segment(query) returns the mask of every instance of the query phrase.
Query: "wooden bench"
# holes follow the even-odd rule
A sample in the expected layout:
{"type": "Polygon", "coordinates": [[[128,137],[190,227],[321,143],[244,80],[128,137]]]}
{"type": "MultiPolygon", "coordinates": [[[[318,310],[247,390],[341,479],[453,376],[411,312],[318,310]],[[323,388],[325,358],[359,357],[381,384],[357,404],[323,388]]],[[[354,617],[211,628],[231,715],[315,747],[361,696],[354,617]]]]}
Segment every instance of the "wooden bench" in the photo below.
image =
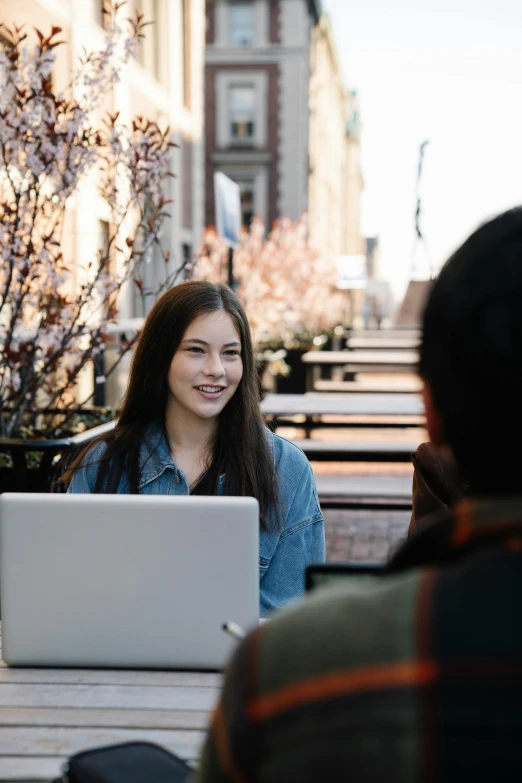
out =
{"type": "Polygon", "coordinates": [[[264,416],[270,420],[275,428],[284,423],[304,428],[308,435],[312,428],[322,427],[378,428],[415,427],[424,426],[424,410],[420,394],[355,394],[311,393],[302,395],[286,395],[268,394],[261,403],[261,410],[264,416]],[[331,416],[340,417],[335,421],[325,422],[324,416],[331,416]]]}
{"type": "Polygon", "coordinates": [[[396,329],[391,328],[387,329],[346,329],[343,336],[347,339],[355,338],[356,339],[406,339],[420,341],[422,334],[422,329],[396,329]]]}
{"type": "Polygon", "coordinates": [[[345,351],[309,351],[302,355],[302,361],[306,364],[322,366],[321,365],[339,366],[348,363],[356,365],[363,369],[378,364],[385,367],[390,371],[395,371],[399,367],[407,367],[411,371],[415,370],[418,362],[418,355],[416,351],[412,350],[380,351],[361,350],[345,351]]]}
{"type": "MultiPolygon", "coordinates": [[[[412,476],[383,476],[377,475],[355,476],[351,475],[337,476],[319,474],[315,476],[320,505],[323,509],[384,510],[402,510],[407,511],[411,509],[412,476]]],[[[294,439],[293,443],[301,448],[311,462],[399,462],[406,463],[411,462],[411,454],[419,445],[418,441],[381,443],[369,442],[335,442],[304,439],[294,439]]]]}
{"type": "Polygon", "coordinates": [[[372,475],[360,476],[346,475],[342,476],[316,475],[316,483],[321,509],[393,510],[411,510],[412,502],[412,476],[388,476],[372,475]]]}
{"type": "Polygon", "coordinates": [[[407,463],[411,462],[411,454],[419,445],[418,441],[399,442],[343,441],[326,441],[311,439],[295,439],[291,441],[302,450],[310,461],[325,462],[370,462],[407,463]]]}
{"type": "Polygon", "coordinates": [[[415,350],[419,344],[419,340],[405,337],[395,337],[391,338],[385,337],[380,338],[360,337],[351,337],[346,340],[347,349],[352,350],[389,350],[393,351],[400,350],[415,350]]]}
{"type": "Polygon", "coordinates": [[[356,380],[354,381],[342,381],[327,379],[320,379],[315,382],[314,387],[314,391],[321,392],[373,394],[378,393],[400,394],[421,392],[422,384],[421,380],[415,376],[409,377],[405,375],[393,379],[393,384],[388,380],[380,380],[377,375],[374,382],[356,380]]]}
{"type": "Polygon", "coordinates": [[[418,355],[416,351],[382,351],[358,350],[328,351],[309,351],[302,356],[302,360],[307,366],[307,391],[313,390],[316,382],[321,379],[321,367],[328,367],[333,368],[338,367],[343,368],[344,372],[354,376],[359,372],[372,373],[415,373],[418,362],[418,355]]]}

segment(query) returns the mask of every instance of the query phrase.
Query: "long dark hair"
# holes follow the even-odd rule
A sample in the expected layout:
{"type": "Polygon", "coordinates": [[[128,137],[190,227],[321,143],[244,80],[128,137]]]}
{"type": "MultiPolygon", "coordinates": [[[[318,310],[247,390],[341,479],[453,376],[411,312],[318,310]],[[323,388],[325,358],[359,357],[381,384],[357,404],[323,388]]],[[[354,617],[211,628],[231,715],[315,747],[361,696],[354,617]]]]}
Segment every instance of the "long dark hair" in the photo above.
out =
{"type": "Polygon", "coordinates": [[[130,493],[137,494],[140,480],[140,448],[149,424],[155,420],[164,425],[168,393],[167,377],[172,359],[189,325],[199,316],[224,310],[232,319],[240,337],[242,352],[243,374],[236,392],[220,414],[212,455],[207,467],[190,494],[217,495],[220,474],[225,474],[224,493],[233,496],[253,496],[259,501],[261,526],[265,530],[278,526],[279,497],[273,459],[259,405],[259,384],[250,329],[245,312],[236,294],[228,286],[200,281],[190,281],[174,286],[155,303],[146,320],[134,354],[130,375],[119,418],[114,430],[89,445],[73,462],[63,477],[63,481],[70,481],[92,447],[102,440],[107,446],[99,462],[94,492],[115,493],[124,472],[128,474],[130,493]]]}

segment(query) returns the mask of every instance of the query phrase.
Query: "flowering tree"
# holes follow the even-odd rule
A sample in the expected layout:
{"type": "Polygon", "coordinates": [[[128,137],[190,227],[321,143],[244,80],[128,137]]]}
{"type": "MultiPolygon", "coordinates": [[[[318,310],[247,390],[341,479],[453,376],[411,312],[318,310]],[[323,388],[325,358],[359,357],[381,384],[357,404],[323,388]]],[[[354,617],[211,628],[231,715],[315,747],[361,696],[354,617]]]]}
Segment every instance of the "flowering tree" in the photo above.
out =
{"type": "MultiPolygon", "coordinates": [[[[285,218],[275,224],[267,239],[264,239],[265,228],[260,218],[254,218],[248,231],[243,231],[241,247],[234,254],[234,275],[238,283],[237,292],[244,305],[257,342],[262,343],[280,343],[291,348],[300,332],[312,336],[328,330],[342,321],[343,309],[342,295],[336,288],[336,269],[309,245],[307,220],[305,215],[295,222],[285,218]]],[[[228,249],[219,238],[213,228],[207,228],[191,274],[198,279],[226,282],[227,259],[228,249]]]]}
{"type": "MultiPolygon", "coordinates": [[[[104,349],[108,324],[117,318],[117,295],[124,283],[133,279],[142,298],[152,292],[145,290],[141,272],[155,244],[165,259],[165,276],[155,295],[173,284],[182,270],[169,271],[169,254],[162,251],[158,238],[167,213],[163,185],[169,170],[169,129],[138,117],[129,128],[120,122],[117,113],[97,122],[101,98],[118,80],[121,68],[135,52],[145,24],[141,16],[122,20],[122,1],[106,9],[107,19],[104,49],[86,54],[79,62],[66,91],[55,95],[50,78],[61,31],[55,26],[46,37],[38,30],[33,48],[27,46],[28,37],[23,28],[2,29],[6,41],[0,54],[0,335],[0,435],[10,437],[38,432],[50,436],[59,433],[78,406],[75,393],[80,370],[104,349]],[[104,247],[83,266],[63,255],[62,235],[68,202],[88,173],[96,174],[100,194],[107,206],[109,234],[104,247]]],[[[123,344],[113,366],[106,373],[111,373],[135,340],[123,344]]]]}

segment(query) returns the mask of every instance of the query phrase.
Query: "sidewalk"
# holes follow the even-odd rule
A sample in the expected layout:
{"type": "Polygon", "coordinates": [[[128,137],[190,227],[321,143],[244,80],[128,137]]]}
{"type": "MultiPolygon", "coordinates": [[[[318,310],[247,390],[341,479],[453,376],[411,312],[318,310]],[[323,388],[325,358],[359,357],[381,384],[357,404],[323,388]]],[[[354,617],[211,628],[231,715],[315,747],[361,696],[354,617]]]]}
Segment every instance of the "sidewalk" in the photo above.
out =
{"type": "Polygon", "coordinates": [[[325,521],[327,560],[331,562],[350,561],[382,562],[388,560],[391,554],[406,537],[410,516],[410,512],[398,511],[367,511],[325,510],[323,513],[325,521]]]}

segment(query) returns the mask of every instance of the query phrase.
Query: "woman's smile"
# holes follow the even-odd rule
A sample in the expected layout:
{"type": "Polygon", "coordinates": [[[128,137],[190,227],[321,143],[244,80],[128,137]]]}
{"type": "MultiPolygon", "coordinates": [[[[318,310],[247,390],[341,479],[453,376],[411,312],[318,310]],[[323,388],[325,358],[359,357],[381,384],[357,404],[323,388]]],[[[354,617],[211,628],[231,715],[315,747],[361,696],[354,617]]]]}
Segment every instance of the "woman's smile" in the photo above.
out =
{"type": "Polygon", "coordinates": [[[221,386],[201,385],[194,388],[207,399],[217,399],[227,387],[221,386]]]}

